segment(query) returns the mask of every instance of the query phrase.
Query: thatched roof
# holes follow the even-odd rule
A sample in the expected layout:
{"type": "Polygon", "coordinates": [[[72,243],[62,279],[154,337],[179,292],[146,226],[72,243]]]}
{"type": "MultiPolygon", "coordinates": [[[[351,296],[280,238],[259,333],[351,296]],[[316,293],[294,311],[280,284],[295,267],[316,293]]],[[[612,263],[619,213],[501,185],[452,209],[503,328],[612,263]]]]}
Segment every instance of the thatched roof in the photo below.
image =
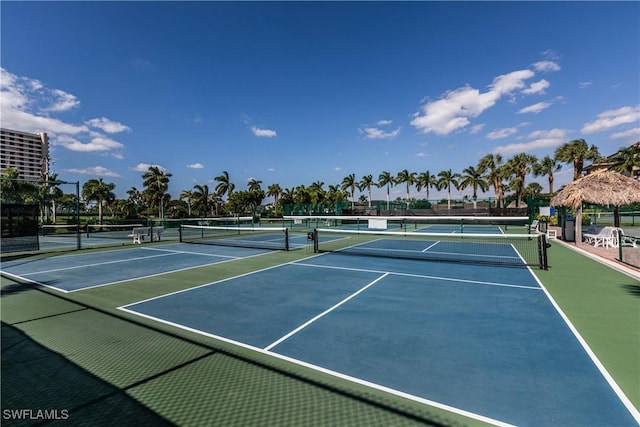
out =
{"type": "Polygon", "coordinates": [[[635,202],[640,203],[640,181],[612,171],[602,171],[587,175],[569,184],[551,199],[551,206],[569,206],[574,208],[578,208],[584,203],[604,205],[622,206],[631,204],[635,202]]]}

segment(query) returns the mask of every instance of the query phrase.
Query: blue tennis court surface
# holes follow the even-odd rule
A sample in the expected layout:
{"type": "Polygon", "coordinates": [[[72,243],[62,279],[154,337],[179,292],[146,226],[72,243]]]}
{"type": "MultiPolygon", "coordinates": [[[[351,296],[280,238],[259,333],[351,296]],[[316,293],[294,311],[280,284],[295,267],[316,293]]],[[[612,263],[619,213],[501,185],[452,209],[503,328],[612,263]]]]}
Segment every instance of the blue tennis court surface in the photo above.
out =
{"type": "Polygon", "coordinates": [[[433,404],[495,424],[585,426],[637,426],[632,414],[563,318],[545,291],[527,268],[510,268],[343,255],[328,253],[314,257],[130,305],[121,309],[229,341],[422,402],[433,404]]]}
{"type": "Polygon", "coordinates": [[[133,247],[128,249],[68,255],[27,261],[23,259],[14,261],[3,262],[1,271],[67,292],[85,289],[174,272],[186,269],[269,253],[271,251],[260,249],[181,244],[177,243],[151,247],[133,247]]]}

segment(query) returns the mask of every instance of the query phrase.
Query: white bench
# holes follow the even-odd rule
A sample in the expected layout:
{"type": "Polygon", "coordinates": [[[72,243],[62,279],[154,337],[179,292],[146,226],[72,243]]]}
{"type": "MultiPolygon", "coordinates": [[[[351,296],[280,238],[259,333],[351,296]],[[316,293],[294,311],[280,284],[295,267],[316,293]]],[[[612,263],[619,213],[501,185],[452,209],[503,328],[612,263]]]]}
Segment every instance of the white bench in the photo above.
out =
{"type": "Polygon", "coordinates": [[[610,227],[608,226],[603,228],[596,232],[584,233],[583,236],[584,242],[592,245],[595,247],[603,247],[607,248],[612,247],[618,247],[618,241],[619,229],[615,227],[610,227]]]}
{"type": "Polygon", "coordinates": [[[149,231],[150,227],[137,227],[133,228],[132,233],[128,235],[128,237],[132,237],[133,241],[133,244],[141,244],[144,239],[144,236],[149,234],[149,231]]]}
{"type": "Polygon", "coordinates": [[[161,236],[164,230],[164,227],[135,227],[132,232],[132,233],[127,236],[133,238],[133,244],[141,244],[144,240],[145,236],[151,235],[151,241],[161,241],[161,236]]]}
{"type": "Polygon", "coordinates": [[[530,225],[525,225],[525,228],[527,228],[531,231],[529,232],[533,232],[537,233],[539,230],[539,220],[535,219],[537,220],[533,220],[530,225]]]}
{"type": "Polygon", "coordinates": [[[164,227],[152,227],[151,230],[152,230],[151,241],[159,241],[161,240],[161,236],[164,230],[164,227]]]}

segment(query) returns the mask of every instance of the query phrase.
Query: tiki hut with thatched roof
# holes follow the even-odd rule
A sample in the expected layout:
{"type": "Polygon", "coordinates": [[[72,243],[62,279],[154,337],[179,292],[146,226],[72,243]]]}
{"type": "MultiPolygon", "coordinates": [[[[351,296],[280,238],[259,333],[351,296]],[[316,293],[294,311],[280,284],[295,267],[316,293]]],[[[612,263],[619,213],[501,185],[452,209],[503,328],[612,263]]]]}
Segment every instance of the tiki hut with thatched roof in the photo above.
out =
{"type": "Polygon", "coordinates": [[[566,186],[556,195],[551,200],[551,206],[565,206],[573,208],[577,210],[575,237],[580,240],[582,233],[581,227],[582,217],[582,204],[586,203],[602,205],[611,205],[615,207],[616,223],[618,223],[617,212],[617,208],[634,203],[640,203],[640,181],[629,177],[617,172],[609,171],[600,171],[585,176],[574,181],[566,186]]]}

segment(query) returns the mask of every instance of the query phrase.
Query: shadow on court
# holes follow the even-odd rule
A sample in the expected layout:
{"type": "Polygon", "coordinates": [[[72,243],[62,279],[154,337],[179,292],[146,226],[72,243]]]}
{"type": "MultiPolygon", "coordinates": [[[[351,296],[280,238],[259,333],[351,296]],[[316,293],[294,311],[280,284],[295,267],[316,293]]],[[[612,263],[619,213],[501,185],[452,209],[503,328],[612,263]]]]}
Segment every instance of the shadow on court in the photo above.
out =
{"type": "Polygon", "coordinates": [[[55,424],[104,426],[113,425],[143,425],[166,426],[173,425],[129,396],[126,391],[109,384],[62,356],[37,343],[17,328],[2,322],[1,332],[2,396],[2,424],[8,426],[57,425],[55,424]]]}
{"type": "Polygon", "coordinates": [[[637,297],[640,297],[640,285],[630,284],[625,285],[621,286],[630,294],[637,297]]]}
{"type": "Polygon", "coordinates": [[[1,414],[3,426],[59,425],[136,425],[261,425],[268,419],[272,425],[308,425],[320,423],[324,425],[420,425],[441,426],[460,425],[455,416],[451,419],[437,410],[394,400],[385,395],[346,387],[324,377],[317,379],[307,372],[302,374],[264,356],[233,352],[212,342],[203,342],[157,327],[152,323],[131,319],[108,310],[84,303],[41,286],[7,280],[3,277],[1,414]],[[48,411],[46,416],[59,419],[43,419],[44,413],[37,410],[48,411]]]}

